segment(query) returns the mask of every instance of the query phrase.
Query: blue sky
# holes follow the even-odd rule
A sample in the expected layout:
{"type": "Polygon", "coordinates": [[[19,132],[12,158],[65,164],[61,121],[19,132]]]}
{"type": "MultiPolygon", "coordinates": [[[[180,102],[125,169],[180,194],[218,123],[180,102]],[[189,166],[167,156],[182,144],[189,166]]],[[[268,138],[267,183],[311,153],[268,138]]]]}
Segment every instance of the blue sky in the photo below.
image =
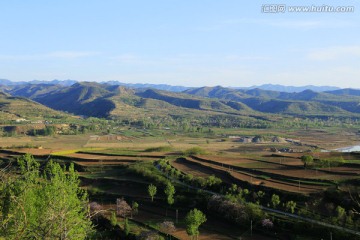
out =
{"type": "Polygon", "coordinates": [[[286,5],[307,6],[354,6],[355,11],[351,13],[293,13],[286,11],[282,13],[264,13],[260,10],[264,4],[275,4],[294,1],[280,1],[256,0],[252,1],[228,0],[127,0],[86,0],[39,1],[15,0],[11,1],[0,1],[0,78],[9,79],[14,81],[68,79],[83,81],[102,81],[115,80],[131,83],[164,83],[174,85],[197,86],[249,86],[269,83],[288,85],[327,85],[360,88],[360,1],[299,1],[286,5]]]}

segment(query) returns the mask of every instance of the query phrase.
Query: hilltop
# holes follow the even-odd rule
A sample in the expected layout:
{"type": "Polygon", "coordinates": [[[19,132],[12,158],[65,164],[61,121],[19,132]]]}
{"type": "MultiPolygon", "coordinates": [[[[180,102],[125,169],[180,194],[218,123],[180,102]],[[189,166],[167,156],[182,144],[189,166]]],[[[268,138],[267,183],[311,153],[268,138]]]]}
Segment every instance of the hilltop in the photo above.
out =
{"type": "Polygon", "coordinates": [[[42,104],[50,108],[79,115],[107,118],[126,118],[136,119],[150,117],[161,117],[172,116],[176,118],[203,116],[214,117],[218,116],[247,117],[271,120],[277,115],[304,117],[358,117],[360,112],[360,101],[359,90],[349,89],[320,92],[309,90],[293,93],[259,89],[241,89],[225,88],[220,86],[212,87],[205,87],[188,89],[182,92],[174,92],[150,88],[142,89],[135,89],[117,85],[92,82],[78,82],[70,86],[65,86],[57,84],[28,84],[8,86],[1,88],[8,94],[19,97],[25,97],[42,104]]]}
{"type": "Polygon", "coordinates": [[[27,120],[37,120],[50,119],[54,118],[59,119],[69,117],[69,115],[61,112],[56,111],[50,108],[26,98],[18,97],[13,97],[6,93],[0,92],[0,120],[16,120],[20,121],[27,120]]]}
{"type": "MultiPolygon", "coordinates": [[[[312,85],[300,86],[288,86],[277,84],[263,84],[261,85],[256,85],[248,87],[235,86],[226,88],[247,90],[256,89],[268,90],[272,91],[292,93],[295,92],[301,92],[307,90],[311,90],[317,92],[325,92],[329,91],[342,90],[338,87],[330,86],[316,86],[312,85]]],[[[197,89],[198,87],[181,86],[177,86],[166,84],[139,83],[127,83],[115,80],[108,81],[103,81],[98,83],[102,84],[118,86],[123,86],[128,88],[139,89],[150,89],[148,88],[175,92],[182,92],[191,89],[197,89]]],[[[6,79],[0,79],[0,86],[15,86],[31,84],[59,85],[64,86],[70,86],[76,83],[82,82],[84,81],[68,80],[57,80],[57,79],[49,81],[42,80],[22,81],[17,82],[6,79]]]]}

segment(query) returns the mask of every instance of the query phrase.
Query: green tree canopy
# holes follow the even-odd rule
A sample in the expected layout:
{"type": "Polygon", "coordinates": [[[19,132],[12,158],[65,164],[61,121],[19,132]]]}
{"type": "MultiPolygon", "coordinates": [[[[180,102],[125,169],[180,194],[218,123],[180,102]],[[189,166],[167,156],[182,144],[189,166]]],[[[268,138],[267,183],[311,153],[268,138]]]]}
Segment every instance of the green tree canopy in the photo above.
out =
{"type": "Polygon", "coordinates": [[[197,239],[199,234],[199,230],[198,229],[200,225],[207,221],[206,216],[199,210],[195,208],[196,209],[191,210],[186,216],[186,231],[189,236],[193,239],[197,239]]]}
{"type": "Polygon", "coordinates": [[[52,161],[48,162],[42,171],[39,170],[39,165],[30,154],[19,157],[18,162],[21,171],[21,175],[8,182],[0,194],[0,216],[1,220],[0,227],[0,237],[11,239],[84,239],[89,237],[92,233],[93,229],[88,210],[88,206],[87,195],[85,191],[79,188],[79,179],[72,163],[67,169],[52,161]]]}
{"type": "Polygon", "coordinates": [[[151,184],[148,186],[148,190],[149,196],[150,196],[152,201],[153,201],[155,194],[156,196],[157,191],[157,187],[155,185],[151,184]]]}
{"type": "Polygon", "coordinates": [[[290,213],[294,213],[295,212],[296,204],[297,206],[296,202],[292,201],[288,201],[286,204],[286,210],[292,212],[290,213]]]}
{"type": "Polygon", "coordinates": [[[312,164],[314,160],[312,156],[310,155],[303,155],[302,157],[301,155],[301,160],[304,164],[304,166],[305,168],[312,164]]]}
{"type": "Polygon", "coordinates": [[[271,202],[274,208],[276,208],[280,203],[280,197],[278,195],[274,194],[273,194],[271,198],[271,202]]]}
{"type": "Polygon", "coordinates": [[[166,187],[164,191],[167,197],[167,203],[171,206],[174,202],[174,195],[176,191],[175,192],[175,187],[170,183],[172,182],[167,182],[167,183],[166,187]]]}

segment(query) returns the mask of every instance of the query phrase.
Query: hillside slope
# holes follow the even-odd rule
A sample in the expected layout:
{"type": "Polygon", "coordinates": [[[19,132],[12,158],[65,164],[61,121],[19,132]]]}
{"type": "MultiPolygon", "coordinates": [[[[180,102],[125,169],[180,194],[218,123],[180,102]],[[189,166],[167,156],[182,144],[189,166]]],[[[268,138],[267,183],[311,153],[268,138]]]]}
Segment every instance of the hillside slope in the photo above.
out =
{"type": "Polygon", "coordinates": [[[237,89],[225,88],[220,86],[189,89],[181,93],[150,89],[130,89],[122,86],[96,83],[92,82],[81,82],[68,87],[58,85],[30,84],[15,87],[5,90],[10,94],[16,96],[24,96],[54,109],[65,111],[80,115],[109,118],[132,116],[137,119],[152,115],[186,115],[190,114],[197,115],[223,114],[227,115],[263,117],[270,114],[280,114],[302,116],[357,116],[360,112],[360,96],[356,96],[354,91],[336,92],[316,92],[309,90],[297,93],[280,92],[260,89],[237,89]],[[354,93],[351,96],[345,93],[354,93]]]}
{"type": "Polygon", "coordinates": [[[56,111],[38,103],[31,100],[20,97],[12,97],[7,94],[0,92],[0,120],[14,120],[21,119],[34,120],[38,119],[41,120],[54,118],[58,119],[68,117],[70,116],[66,114],[56,111]]]}
{"type": "Polygon", "coordinates": [[[325,92],[315,92],[311,90],[306,90],[296,93],[280,92],[268,90],[256,89],[245,90],[245,89],[236,90],[227,88],[217,87],[203,87],[184,91],[185,93],[198,96],[210,98],[216,98],[222,100],[230,100],[236,102],[240,102],[252,109],[260,112],[295,115],[341,115],[343,114],[348,115],[360,113],[360,96],[356,96],[359,92],[356,90],[352,90],[340,91],[340,90],[325,92]]]}

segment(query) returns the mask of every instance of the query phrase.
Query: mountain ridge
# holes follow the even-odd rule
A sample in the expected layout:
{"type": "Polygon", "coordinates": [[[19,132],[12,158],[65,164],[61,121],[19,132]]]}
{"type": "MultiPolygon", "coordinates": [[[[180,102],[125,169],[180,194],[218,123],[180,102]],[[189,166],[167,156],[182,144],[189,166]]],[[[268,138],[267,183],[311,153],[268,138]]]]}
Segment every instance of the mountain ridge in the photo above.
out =
{"type": "MultiPolygon", "coordinates": [[[[78,82],[70,86],[43,84],[31,84],[11,86],[3,89],[5,93],[15,96],[26,97],[53,109],[64,111],[79,115],[107,118],[116,118],[130,115],[136,118],[145,118],[149,115],[155,115],[159,113],[163,115],[182,115],[190,113],[201,115],[207,114],[212,115],[216,114],[246,116],[264,116],[264,114],[282,114],[296,116],[320,116],[360,116],[360,96],[354,95],[348,95],[349,89],[343,92],[336,90],[335,94],[328,92],[316,92],[308,89],[298,93],[279,92],[271,90],[253,89],[241,89],[225,88],[220,86],[195,88],[189,89],[182,92],[174,92],[156,89],[134,89],[121,86],[95,82],[78,82]]],[[[355,90],[349,93],[358,94],[355,90]]]]}
{"type": "MultiPolygon", "coordinates": [[[[317,92],[326,92],[330,91],[341,90],[341,88],[333,86],[316,86],[312,85],[300,86],[288,86],[277,84],[264,84],[260,85],[256,85],[248,87],[242,87],[238,86],[230,87],[223,87],[225,88],[249,90],[252,89],[258,89],[274,91],[287,92],[301,92],[308,89],[317,92]]],[[[196,89],[200,87],[193,87],[163,84],[139,83],[125,83],[120,81],[114,80],[109,81],[103,81],[97,82],[103,84],[124,86],[129,88],[140,89],[149,89],[149,88],[169,91],[174,92],[180,92],[185,91],[191,89],[196,89]]],[[[42,80],[21,81],[17,82],[6,79],[0,79],[0,85],[7,86],[21,85],[28,84],[46,84],[55,85],[70,86],[76,83],[81,82],[85,82],[87,81],[67,80],[59,80],[55,79],[50,81],[42,80]]]]}

